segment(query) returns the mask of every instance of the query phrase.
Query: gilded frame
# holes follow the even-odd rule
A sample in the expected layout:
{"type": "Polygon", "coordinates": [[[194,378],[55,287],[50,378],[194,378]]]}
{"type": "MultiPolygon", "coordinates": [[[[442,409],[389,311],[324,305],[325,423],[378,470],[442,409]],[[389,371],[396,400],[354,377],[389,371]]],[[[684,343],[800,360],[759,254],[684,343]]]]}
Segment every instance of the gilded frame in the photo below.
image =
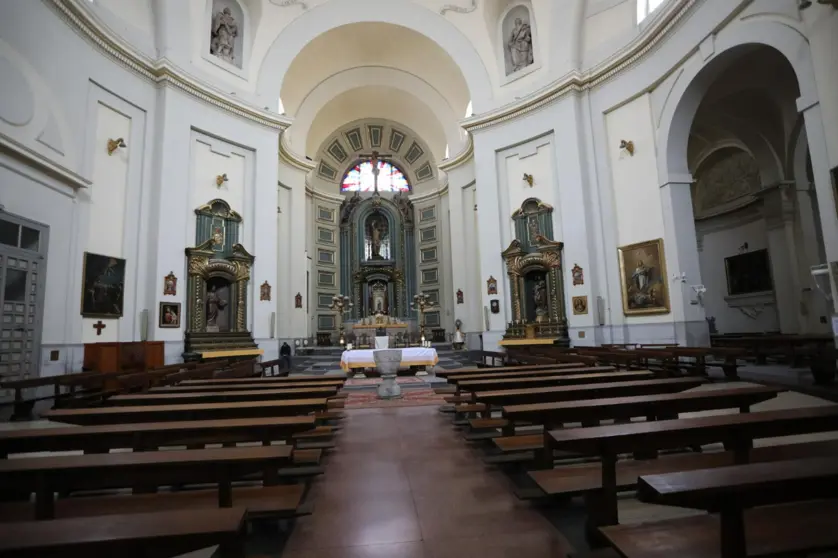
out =
{"type": "Polygon", "coordinates": [[[656,239],[618,247],[618,256],[620,272],[621,291],[624,316],[666,314],[671,311],[663,239],[656,239]],[[639,262],[653,270],[657,267],[657,273],[648,290],[652,296],[653,302],[646,306],[630,305],[630,289],[636,292],[637,288],[631,285],[632,277],[636,269],[630,266],[637,266],[639,262]],[[645,257],[647,261],[652,260],[654,265],[648,266],[642,261],[645,257]],[[661,298],[656,301],[657,296],[661,298]]]}

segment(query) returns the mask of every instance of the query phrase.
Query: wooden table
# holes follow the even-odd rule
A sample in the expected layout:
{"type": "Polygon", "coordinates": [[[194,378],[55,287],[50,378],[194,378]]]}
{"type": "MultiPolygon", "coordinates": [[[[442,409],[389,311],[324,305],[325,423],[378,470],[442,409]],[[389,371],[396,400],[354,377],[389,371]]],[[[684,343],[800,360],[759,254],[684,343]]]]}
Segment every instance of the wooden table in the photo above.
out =
{"type": "Polygon", "coordinates": [[[463,391],[469,391],[473,392],[497,389],[510,389],[542,386],[605,383],[621,381],[642,380],[647,380],[655,377],[654,373],[646,370],[620,372],[616,371],[587,374],[558,375],[538,377],[509,378],[463,381],[458,383],[458,390],[463,391]]]}
{"type": "Polygon", "coordinates": [[[477,401],[485,404],[498,406],[556,402],[609,397],[623,397],[681,392],[701,385],[706,382],[699,378],[671,378],[609,383],[514,389],[476,392],[474,396],[477,401]]]}
{"type": "Polygon", "coordinates": [[[150,393],[113,396],[104,402],[108,405],[156,405],[202,403],[214,403],[279,400],[285,399],[334,397],[338,390],[337,386],[278,389],[237,390],[170,393],[150,393]]]}
{"type": "Polygon", "coordinates": [[[641,477],[638,484],[638,495],[641,501],[720,513],[721,542],[720,540],[721,558],[740,558],[747,555],[743,510],[752,507],[806,500],[838,497],[838,457],[762,463],[641,477]]]}
{"type": "Polygon", "coordinates": [[[263,473],[265,485],[277,484],[276,472],[280,466],[290,460],[293,451],[291,446],[278,446],[159,451],[10,459],[0,461],[0,490],[13,492],[26,491],[35,492],[35,520],[54,518],[54,493],[61,492],[123,488],[135,486],[152,487],[183,484],[217,484],[219,507],[232,507],[232,481],[254,473],[263,473]]]}
{"type": "Polygon", "coordinates": [[[55,421],[82,425],[145,422],[164,422],[182,420],[214,420],[244,418],[258,418],[306,414],[327,410],[328,401],[324,398],[310,399],[229,403],[174,405],[105,407],[98,408],[55,410],[45,413],[44,417],[55,421]]]}
{"type": "Polygon", "coordinates": [[[187,513],[180,511],[115,515],[94,518],[62,519],[45,522],[23,522],[0,524],[0,558],[56,558],[91,557],[145,558],[163,553],[184,553],[219,544],[222,558],[243,558],[244,520],[245,510],[241,508],[191,510],[187,513]]]}
{"type": "Polygon", "coordinates": [[[90,453],[105,453],[111,450],[128,448],[138,451],[156,450],[162,447],[203,444],[261,442],[266,446],[272,441],[289,440],[297,433],[314,429],[316,424],[314,416],[304,416],[171,422],[128,424],[112,424],[93,426],[41,428],[35,429],[0,430],[0,458],[5,458],[12,454],[52,451],[84,451],[90,453]]]}
{"type": "Polygon", "coordinates": [[[838,405],[731,415],[723,415],[671,420],[633,423],[583,428],[572,428],[544,431],[545,451],[560,450],[599,456],[602,462],[602,504],[601,525],[618,525],[616,463],[618,454],[637,452],[646,453],[663,449],[684,447],[722,442],[734,452],[737,463],[748,463],[754,439],[775,437],[838,430],[838,405]]]}

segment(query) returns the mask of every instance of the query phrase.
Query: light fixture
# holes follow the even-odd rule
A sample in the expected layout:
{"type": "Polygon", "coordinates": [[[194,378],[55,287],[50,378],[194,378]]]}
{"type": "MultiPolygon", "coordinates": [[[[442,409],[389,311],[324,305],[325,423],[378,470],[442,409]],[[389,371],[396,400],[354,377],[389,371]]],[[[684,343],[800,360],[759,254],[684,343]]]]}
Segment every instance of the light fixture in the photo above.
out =
{"type": "Polygon", "coordinates": [[[630,156],[633,156],[635,151],[635,146],[632,140],[621,140],[620,149],[624,149],[628,152],[630,156]]]}
{"type": "Polygon", "coordinates": [[[531,187],[533,187],[534,183],[534,178],[532,174],[530,174],[524,173],[523,178],[524,181],[531,187]]]}
{"type": "Polygon", "coordinates": [[[107,149],[108,155],[112,155],[117,149],[122,148],[126,148],[127,146],[122,137],[115,139],[109,139],[107,143],[107,149]]]}
{"type": "Polygon", "coordinates": [[[217,176],[215,181],[217,186],[220,188],[224,183],[228,182],[228,178],[226,174],[226,173],[217,176]]]}

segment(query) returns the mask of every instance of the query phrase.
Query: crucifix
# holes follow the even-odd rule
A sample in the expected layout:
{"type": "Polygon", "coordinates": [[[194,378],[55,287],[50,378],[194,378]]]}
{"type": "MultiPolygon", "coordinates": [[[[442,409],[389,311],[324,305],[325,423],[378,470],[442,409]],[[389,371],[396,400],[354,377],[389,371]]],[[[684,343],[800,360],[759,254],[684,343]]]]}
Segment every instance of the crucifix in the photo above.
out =
{"type": "Polygon", "coordinates": [[[101,335],[101,333],[102,329],[106,328],[106,324],[105,324],[100,320],[95,324],[93,324],[93,328],[97,330],[97,336],[101,335]]]}
{"type": "Polygon", "coordinates": [[[381,154],[377,151],[372,151],[372,154],[359,154],[359,156],[365,158],[369,158],[369,161],[372,165],[372,170],[374,178],[374,192],[378,194],[378,178],[380,170],[379,167],[379,163],[385,162],[383,159],[393,157],[388,154],[381,154]]]}

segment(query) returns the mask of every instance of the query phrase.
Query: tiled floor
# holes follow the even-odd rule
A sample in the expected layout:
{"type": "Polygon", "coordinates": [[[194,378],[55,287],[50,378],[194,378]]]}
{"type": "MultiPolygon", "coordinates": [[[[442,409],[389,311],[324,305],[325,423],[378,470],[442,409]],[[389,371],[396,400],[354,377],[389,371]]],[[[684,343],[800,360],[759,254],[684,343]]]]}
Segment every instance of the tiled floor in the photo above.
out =
{"type": "Polygon", "coordinates": [[[568,543],[544,517],[514,496],[506,478],[502,473],[488,470],[451,427],[449,420],[433,406],[400,408],[350,410],[336,448],[328,459],[326,474],[314,484],[309,497],[315,506],[314,515],[298,520],[283,550],[263,552],[261,556],[298,558],[562,558],[569,549],[568,543]]]}

